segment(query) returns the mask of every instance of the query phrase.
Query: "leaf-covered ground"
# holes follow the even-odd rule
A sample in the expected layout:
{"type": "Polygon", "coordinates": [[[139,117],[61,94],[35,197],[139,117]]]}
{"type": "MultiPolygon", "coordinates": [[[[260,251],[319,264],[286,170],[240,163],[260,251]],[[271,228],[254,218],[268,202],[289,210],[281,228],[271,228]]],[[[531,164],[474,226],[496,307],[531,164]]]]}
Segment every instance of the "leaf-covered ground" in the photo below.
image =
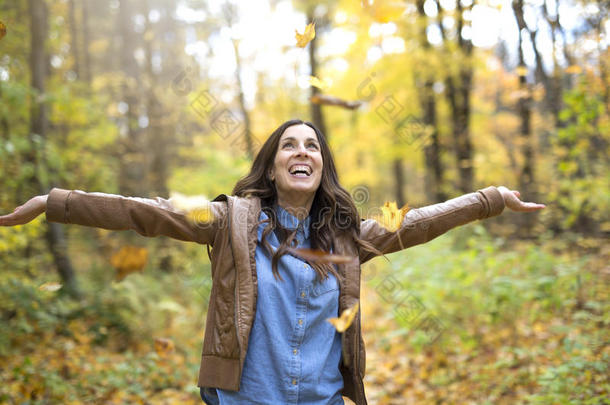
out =
{"type": "MultiPolygon", "coordinates": [[[[609,250],[599,241],[580,241],[575,244],[589,247],[566,249],[567,243],[550,242],[508,245],[479,231],[476,235],[458,234],[391,256],[389,262],[379,258],[364,267],[362,304],[364,333],[367,349],[366,389],[370,404],[603,404],[609,392],[608,300],[609,250]],[[436,323],[421,324],[425,318],[436,323]]],[[[113,281],[115,274],[104,267],[105,258],[91,259],[90,288],[83,301],[60,300],[58,291],[38,287],[50,278],[41,271],[31,277],[15,277],[15,273],[3,272],[0,281],[2,327],[0,333],[0,404],[69,404],[92,403],[117,404],[201,404],[196,386],[208,284],[206,273],[197,265],[180,273],[161,273],[148,267],[142,274],[132,274],[120,282],[113,281]]],[[[194,257],[187,249],[184,257],[194,257]]]]}

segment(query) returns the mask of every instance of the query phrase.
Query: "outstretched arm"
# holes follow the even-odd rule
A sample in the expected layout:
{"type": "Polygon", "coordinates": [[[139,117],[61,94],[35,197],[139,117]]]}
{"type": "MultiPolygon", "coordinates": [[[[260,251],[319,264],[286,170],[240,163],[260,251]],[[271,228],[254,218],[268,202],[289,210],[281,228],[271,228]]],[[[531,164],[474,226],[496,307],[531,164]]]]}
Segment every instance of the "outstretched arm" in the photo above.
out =
{"type": "MultiPolygon", "coordinates": [[[[444,202],[424,207],[409,210],[406,214],[399,229],[395,231],[390,231],[373,219],[363,220],[361,224],[361,238],[371,243],[384,254],[395,252],[402,249],[427,242],[455,227],[480,219],[492,217],[501,214],[505,206],[514,211],[527,212],[543,209],[545,205],[529,202],[524,202],[519,199],[520,193],[502,186],[496,187],[492,186],[444,202]]],[[[371,259],[375,254],[361,249],[360,256],[361,263],[371,259]]]]}
{"type": "Polygon", "coordinates": [[[88,193],[78,190],[66,190],[55,188],[47,195],[34,197],[23,205],[15,209],[13,213],[0,217],[0,225],[8,226],[24,224],[46,211],[47,221],[89,226],[112,230],[133,230],[144,236],[152,237],[161,235],[184,241],[192,241],[204,244],[212,244],[216,231],[226,218],[226,204],[222,202],[210,202],[209,207],[212,219],[208,222],[202,224],[194,223],[188,219],[184,213],[174,207],[171,201],[159,197],[152,199],[133,197],[101,193],[88,193]]]}

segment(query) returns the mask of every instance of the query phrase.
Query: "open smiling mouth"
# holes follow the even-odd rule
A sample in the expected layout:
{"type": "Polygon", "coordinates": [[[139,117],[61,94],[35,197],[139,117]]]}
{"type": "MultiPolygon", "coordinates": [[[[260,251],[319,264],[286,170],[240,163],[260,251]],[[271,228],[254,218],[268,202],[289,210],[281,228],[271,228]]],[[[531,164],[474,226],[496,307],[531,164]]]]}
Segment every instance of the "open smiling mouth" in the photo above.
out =
{"type": "Polygon", "coordinates": [[[289,172],[291,176],[298,177],[308,177],[311,175],[312,171],[311,167],[307,165],[294,165],[289,168],[289,172]]]}

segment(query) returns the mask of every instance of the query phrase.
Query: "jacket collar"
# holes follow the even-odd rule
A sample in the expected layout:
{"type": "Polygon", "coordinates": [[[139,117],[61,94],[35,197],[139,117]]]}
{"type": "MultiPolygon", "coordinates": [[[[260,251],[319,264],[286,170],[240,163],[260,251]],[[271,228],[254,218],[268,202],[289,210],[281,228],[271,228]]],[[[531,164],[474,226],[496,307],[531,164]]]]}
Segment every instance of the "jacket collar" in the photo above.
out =
{"type": "Polygon", "coordinates": [[[279,223],[284,227],[288,229],[293,230],[296,228],[301,227],[302,232],[305,239],[309,238],[311,218],[311,216],[309,216],[300,222],[297,217],[294,216],[280,206],[276,204],[275,210],[279,223]]]}

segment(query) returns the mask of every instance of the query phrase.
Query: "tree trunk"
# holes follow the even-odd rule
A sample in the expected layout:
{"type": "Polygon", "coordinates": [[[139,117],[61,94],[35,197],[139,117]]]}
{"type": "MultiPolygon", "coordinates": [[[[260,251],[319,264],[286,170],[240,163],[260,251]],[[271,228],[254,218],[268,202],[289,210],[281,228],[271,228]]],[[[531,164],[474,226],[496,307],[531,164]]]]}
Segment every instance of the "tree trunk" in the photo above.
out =
{"type": "MultiPolygon", "coordinates": [[[[28,0],[31,25],[31,45],[30,62],[31,84],[34,94],[31,104],[30,125],[30,138],[33,152],[29,157],[35,168],[35,175],[30,179],[34,187],[42,194],[48,194],[49,188],[40,175],[45,168],[44,155],[44,145],[47,139],[48,121],[44,99],[45,91],[45,83],[47,68],[47,59],[45,53],[45,44],[48,27],[48,9],[44,0],[28,0]],[[41,154],[37,153],[39,148],[43,150],[41,154]]],[[[54,260],[55,266],[64,286],[64,290],[71,296],[76,298],[80,296],[75,274],[66,250],[66,241],[62,225],[55,223],[48,223],[46,234],[47,243],[54,260]]]]}
{"type": "MultiPolygon", "coordinates": [[[[324,134],[328,140],[329,136],[326,127],[324,117],[322,112],[321,105],[311,102],[310,101],[311,116],[313,124],[324,134]]],[[[309,42],[309,59],[311,76],[317,76],[318,72],[318,62],[316,56],[316,47],[318,38],[318,34],[314,39],[309,42]]],[[[320,92],[318,88],[312,85],[310,87],[310,96],[313,98],[320,92]]],[[[307,21],[312,22],[314,18],[314,12],[313,8],[309,8],[307,14],[307,21]]],[[[319,28],[322,28],[323,23],[319,23],[319,28]]],[[[317,32],[322,30],[315,27],[317,32]]]]}
{"type": "Polygon", "coordinates": [[[236,62],[235,78],[238,85],[238,97],[239,105],[243,120],[244,126],[244,130],[243,134],[245,137],[247,154],[250,160],[253,160],[254,156],[254,150],[249,113],[246,108],[242,82],[241,77],[242,68],[241,67],[241,58],[239,52],[239,45],[237,40],[232,40],[236,62]]]}
{"type": "MultiPolygon", "coordinates": [[[[457,22],[456,26],[457,50],[453,53],[447,55],[448,60],[453,59],[459,66],[457,75],[449,73],[445,80],[446,88],[446,95],[450,109],[454,150],[459,175],[458,188],[462,193],[472,192],[474,173],[472,163],[472,149],[469,130],[470,108],[470,95],[472,88],[472,78],[473,74],[472,61],[472,52],[473,46],[471,40],[463,37],[462,32],[465,21],[463,16],[464,10],[461,2],[457,1],[457,22]]],[[[442,24],[438,24],[444,42],[449,41],[442,24]]],[[[442,21],[442,8],[438,0],[436,2],[439,11],[438,15],[439,21],[442,21]]],[[[469,12],[472,8],[472,4],[468,8],[469,12]]]]}
{"type": "Polygon", "coordinates": [[[398,207],[403,207],[406,203],[404,187],[404,172],[402,159],[396,158],[393,162],[394,175],[396,182],[396,198],[398,207]]]}
{"type": "Polygon", "coordinates": [[[70,48],[73,59],[73,70],[75,73],[77,78],[81,78],[80,66],[80,62],[78,34],[76,16],[75,4],[74,0],[68,0],[68,10],[69,8],[68,16],[70,32],[70,48]]]}
{"type": "MultiPolygon", "coordinates": [[[[517,107],[518,113],[521,119],[520,134],[522,147],[523,163],[519,175],[519,184],[520,190],[523,195],[527,195],[529,200],[537,201],[534,172],[533,136],[531,126],[532,102],[531,90],[526,79],[526,74],[520,71],[519,80],[519,90],[520,94],[517,107]]],[[[527,29],[523,15],[523,0],[515,0],[512,4],[519,28],[519,39],[518,44],[519,66],[525,67],[523,48],[523,39],[522,32],[527,29]]],[[[528,218],[522,217],[520,229],[525,236],[531,234],[532,224],[536,222],[528,215],[528,218]]],[[[536,39],[530,36],[532,42],[536,39]]],[[[536,63],[542,62],[536,58],[536,63]]]]}
{"type": "MultiPolygon", "coordinates": [[[[447,195],[443,192],[444,172],[440,156],[441,152],[440,140],[437,122],[436,107],[436,101],[433,89],[434,78],[434,74],[432,70],[424,66],[421,76],[416,82],[423,83],[419,92],[419,96],[421,107],[423,114],[423,121],[426,127],[432,129],[431,142],[424,149],[427,183],[425,187],[428,201],[431,202],[441,202],[447,200],[447,195]]],[[[424,10],[424,0],[417,0],[416,4],[421,24],[419,35],[419,40],[423,49],[425,50],[425,58],[430,57],[431,47],[427,37],[428,18],[424,10]]]]}
{"type": "Polygon", "coordinates": [[[118,16],[119,33],[121,42],[120,55],[120,67],[125,77],[122,84],[123,101],[127,108],[123,125],[124,137],[120,145],[121,149],[119,189],[121,194],[135,196],[148,196],[148,185],[146,179],[146,169],[147,168],[145,134],[139,129],[140,101],[137,90],[142,87],[139,78],[139,69],[134,54],[136,47],[136,39],[132,27],[133,5],[134,1],[121,0],[118,16]]]}
{"type": "Polygon", "coordinates": [[[83,51],[83,59],[84,65],[83,78],[88,85],[90,85],[92,77],[91,68],[90,51],[89,53],[90,40],[89,17],[89,6],[90,8],[89,0],[82,0],[81,3],[82,19],[81,23],[82,27],[83,45],[82,49],[83,51]]]}
{"type": "MultiPolygon", "coordinates": [[[[144,0],[142,11],[146,18],[146,25],[144,39],[144,46],[146,58],[146,72],[148,84],[146,106],[146,111],[149,122],[146,131],[150,140],[149,176],[152,189],[148,190],[151,196],[161,196],[165,198],[169,197],[169,191],[167,185],[169,174],[170,149],[172,144],[170,139],[172,130],[163,117],[164,108],[162,96],[157,91],[159,76],[155,72],[153,64],[153,27],[149,18],[150,8],[148,0],[144,0]]],[[[159,259],[158,267],[164,271],[171,272],[174,267],[169,241],[161,237],[155,250],[159,259]]]]}

